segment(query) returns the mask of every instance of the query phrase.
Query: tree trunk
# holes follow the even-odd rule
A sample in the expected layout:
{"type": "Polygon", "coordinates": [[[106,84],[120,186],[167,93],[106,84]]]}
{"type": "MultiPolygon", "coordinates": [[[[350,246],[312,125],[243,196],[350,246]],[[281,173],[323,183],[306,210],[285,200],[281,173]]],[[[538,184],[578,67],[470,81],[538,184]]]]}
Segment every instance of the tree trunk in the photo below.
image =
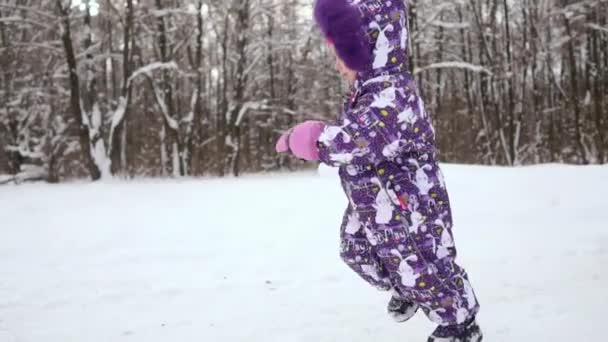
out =
{"type": "Polygon", "coordinates": [[[246,48],[248,43],[249,17],[249,0],[237,0],[236,16],[237,14],[235,32],[237,34],[236,45],[236,53],[237,55],[235,80],[233,90],[234,94],[233,103],[233,109],[231,110],[229,124],[229,133],[232,151],[231,150],[230,163],[231,171],[235,177],[239,177],[240,171],[241,137],[241,129],[240,124],[243,122],[238,117],[244,105],[245,97],[245,89],[248,77],[245,73],[245,67],[247,66],[248,60],[246,52],[246,48]]]}
{"type": "MultiPolygon", "coordinates": [[[[1,106],[5,112],[5,116],[8,122],[5,127],[7,139],[9,137],[11,142],[17,142],[18,134],[16,124],[16,120],[11,117],[12,109],[10,104],[12,97],[12,84],[14,77],[12,62],[16,59],[13,55],[14,48],[12,46],[10,36],[4,22],[0,22],[0,37],[2,40],[2,60],[3,67],[1,72],[2,76],[3,102],[1,106]]],[[[8,172],[11,174],[16,174],[20,172],[21,166],[23,159],[20,153],[6,149],[6,153],[8,161],[8,172]]],[[[4,16],[0,11],[0,19],[4,16]]],[[[3,150],[5,146],[0,146],[3,150]]],[[[2,128],[0,128],[0,132],[2,132],[2,128]]]]}
{"type": "MultiPolygon", "coordinates": [[[[228,31],[230,18],[228,12],[224,19],[224,33],[221,46],[222,48],[222,65],[221,98],[221,102],[219,107],[217,125],[217,133],[218,137],[217,141],[218,147],[217,146],[218,173],[220,177],[224,177],[226,170],[227,159],[225,154],[226,146],[227,129],[226,128],[226,118],[228,114],[228,67],[227,63],[228,59],[228,31]]],[[[218,80],[218,86],[220,83],[219,78],[218,80]]]]}
{"type": "MultiPolygon", "coordinates": [[[[436,112],[441,114],[442,108],[442,101],[443,97],[442,90],[442,84],[443,80],[442,76],[442,70],[440,67],[436,72],[436,90],[435,96],[436,112]]],[[[437,61],[443,61],[444,48],[443,43],[444,33],[444,29],[440,25],[438,34],[437,39],[439,45],[437,49],[437,61]]],[[[438,20],[443,21],[443,15],[440,15],[438,20]]],[[[450,131],[446,132],[448,137],[450,136],[450,131]]]]}
{"type": "Polygon", "coordinates": [[[123,36],[123,52],[122,56],[123,72],[123,78],[118,106],[124,106],[124,108],[117,108],[117,110],[125,110],[121,118],[114,128],[113,132],[110,137],[110,157],[112,161],[112,173],[117,174],[126,170],[127,165],[126,154],[127,132],[127,116],[131,99],[132,90],[128,85],[128,80],[131,75],[133,67],[132,58],[132,54],[134,18],[133,0],[126,0],[126,13],[123,36]]]}
{"type": "MultiPolygon", "coordinates": [[[[275,72],[273,46],[274,22],[273,14],[272,13],[267,16],[268,23],[267,38],[267,61],[269,73],[270,97],[270,104],[273,105],[279,102],[275,90],[275,72]]],[[[267,169],[266,160],[270,158],[274,152],[272,141],[273,141],[273,125],[269,123],[275,118],[263,116],[260,119],[264,124],[258,136],[259,138],[259,143],[263,148],[260,152],[260,158],[264,165],[262,167],[263,169],[267,169]]]]}
{"type": "MultiPolygon", "coordinates": [[[[602,72],[599,73],[601,89],[601,94],[608,94],[608,34],[603,33],[601,40],[601,49],[603,56],[603,67],[601,67],[602,72]]],[[[608,125],[608,100],[605,95],[600,98],[602,106],[602,115],[604,119],[602,129],[604,133],[606,130],[606,125],[608,125]]],[[[608,4],[604,3],[601,8],[601,11],[598,13],[603,13],[600,25],[604,27],[608,24],[608,4]]],[[[605,155],[608,154],[608,136],[604,136],[604,140],[602,145],[605,155]]],[[[608,162],[606,159],[608,158],[604,158],[604,162],[608,162]]]]}
{"type": "Polygon", "coordinates": [[[540,37],[536,29],[538,21],[538,4],[532,0],[533,6],[530,6],[530,0],[526,0],[526,4],[525,8],[527,20],[527,27],[523,27],[530,30],[530,41],[532,57],[531,66],[532,90],[531,97],[533,114],[535,119],[535,123],[534,140],[533,144],[536,148],[535,155],[535,163],[543,163],[543,149],[543,117],[541,111],[542,98],[540,92],[538,72],[537,69],[539,65],[537,57],[539,53],[537,43],[539,41],[540,37]]]}
{"type": "MultiPolygon", "coordinates": [[[[592,46],[592,61],[594,78],[593,76],[593,100],[595,113],[596,143],[599,163],[603,164],[605,160],[605,150],[604,143],[605,139],[604,134],[602,112],[603,114],[602,105],[603,99],[601,85],[601,74],[600,41],[601,37],[597,37],[599,36],[598,30],[594,30],[591,32],[592,40],[591,42],[592,46]]],[[[594,16],[595,21],[599,24],[601,15],[599,11],[595,11],[594,16]]]]}
{"type": "Polygon", "coordinates": [[[89,127],[85,125],[81,106],[80,83],[78,75],[78,68],[73,46],[71,35],[70,14],[70,8],[64,8],[61,0],[57,0],[56,5],[61,17],[63,29],[61,38],[64,46],[66,59],[69,71],[70,93],[70,106],[73,117],[79,129],[79,140],[81,152],[87,168],[92,179],[98,181],[101,177],[101,170],[95,162],[91,153],[91,140],[89,134],[89,127]]]}
{"type": "MultiPolygon", "coordinates": [[[[466,31],[466,33],[464,28],[460,30],[462,49],[462,60],[471,63],[473,63],[470,53],[471,48],[469,30],[466,31]]],[[[470,72],[468,69],[464,69],[465,86],[464,88],[466,99],[467,105],[467,109],[468,113],[473,113],[473,105],[471,97],[471,93],[472,81],[470,76],[470,72]]],[[[463,16],[462,5],[458,5],[457,9],[460,23],[465,23],[463,16]]]]}
{"type": "MultiPolygon", "coordinates": [[[[162,69],[162,82],[161,86],[162,92],[162,97],[161,99],[164,103],[164,107],[168,112],[164,118],[163,122],[165,129],[165,142],[167,146],[166,150],[171,151],[171,173],[173,177],[183,176],[185,171],[181,160],[179,144],[180,145],[179,127],[171,127],[168,121],[168,117],[175,119],[175,114],[173,93],[173,89],[168,69],[162,69]]],[[[169,62],[168,46],[167,31],[164,16],[160,15],[157,19],[158,40],[161,62],[165,63],[169,62]]],[[[164,8],[160,0],[155,0],[157,10],[161,12],[164,8]]]]}
{"type": "Polygon", "coordinates": [[[509,14],[509,7],[506,0],[503,0],[504,17],[505,23],[506,40],[507,66],[506,70],[507,76],[508,98],[508,105],[507,109],[509,118],[509,154],[508,163],[511,165],[515,165],[518,163],[517,158],[518,139],[519,133],[520,121],[515,111],[514,84],[513,80],[515,76],[513,68],[513,62],[511,44],[510,19],[509,14]]]}
{"type": "MultiPolygon", "coordinates": [[[[411,25],[410,26],[410,37],[413,37],[412,33],[418,32],[418,0],[412,0],[410,7],[410,13],[409,13],[411,25]]],[[[414,41],[412,45],[413,49],[409,55],[410,57],[410,71],[413,73],[415,69],[420,63],[420,44],[418,41],[414,41]]],[[[418,78],[418,85],[420,94],[423,99],[425,97],[423,84],[424,80],[424,72],[420,72],[418,78]]]]}
{"type": "MultiPolygon", "coordinates": [[[[576,145],[578,148],[579,155],[583,164],[587,164],[589,163],[586,151],[583,142],[581,116],[580,99],[578,74],[574,49],[574,37],[572,33],[570,22],[566,14],[562,14],[567,35],[569,39],[567,45],[568,62],[570,71],[571,95],[569,99],[568,99],[574,111],[575,118],[575,129],[576,145]]],[[[567,0],[563,0],[564,8],[567,4],[567,0]]]]}
{"type": "Polygon", "coordinates": [[[197,33],[195,58],[196,78],[196,84],[193,113],[193,130],[190,150],[192,155],[191,166],[193,174],[200,175],[202,166],[201,163],[202,156],[201,145],[205,132],[203,132],[203,120],[206,120],[203,116],[203,107],[202,100],[204,84],[203,59],[203,40],[204,36],[203,27],[203,15],[202,17],[203,0],[199,0],[197,8],[197,33]]]}

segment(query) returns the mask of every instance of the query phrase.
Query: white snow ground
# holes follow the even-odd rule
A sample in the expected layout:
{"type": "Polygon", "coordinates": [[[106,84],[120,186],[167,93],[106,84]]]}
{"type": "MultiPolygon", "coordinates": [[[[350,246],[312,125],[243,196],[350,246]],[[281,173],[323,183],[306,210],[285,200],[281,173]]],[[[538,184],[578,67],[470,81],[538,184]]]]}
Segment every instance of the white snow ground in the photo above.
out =
{"type": "MultiPolygon", "coordinates": [[[[367,286],[338,259],[338,228],[346,202],[335,177],[325,171],[323,177],[312,173],[287,174],[219,180],[145,181],[130,183],[0,186],[0,342],[106,342],[110,341],[173,342],[207,341],[310,342],[424,341],[433,327],[422,313],[406,324],[394,324],[384,312],[388,295],[367,286]]],[[[608,167],[539,166],[514,169],[443,165],[455,215],[455,234],[461,262],[468,270],[482,306],[479,319],[488,341],[605,341],[608,294],[608,167]]]]}

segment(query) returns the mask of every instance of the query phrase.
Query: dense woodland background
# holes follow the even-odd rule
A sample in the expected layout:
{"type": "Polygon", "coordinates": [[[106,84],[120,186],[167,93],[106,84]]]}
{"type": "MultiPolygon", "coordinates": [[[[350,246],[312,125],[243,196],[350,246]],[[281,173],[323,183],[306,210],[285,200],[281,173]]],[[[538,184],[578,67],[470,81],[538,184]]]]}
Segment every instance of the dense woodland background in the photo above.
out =
{"type": "MultiPolygon", "coordinates": [[[[338,115],[346,88],[333,69],[334,62],[311,19],[313,0],[0,0],[0,176],[0,183],[37,179],[54,182],[81,177],[104,177],[233,175],[307,166],[303,163],[274,154],[274,143],[280,132],[296,122],[311,118],[331,120],[338,115]]],[[[608,0],[410,0],[411,71],[415,74],[436,126],[442,162],[511,165],[554,162],[585,164],[608,161],[608,0]]]]}

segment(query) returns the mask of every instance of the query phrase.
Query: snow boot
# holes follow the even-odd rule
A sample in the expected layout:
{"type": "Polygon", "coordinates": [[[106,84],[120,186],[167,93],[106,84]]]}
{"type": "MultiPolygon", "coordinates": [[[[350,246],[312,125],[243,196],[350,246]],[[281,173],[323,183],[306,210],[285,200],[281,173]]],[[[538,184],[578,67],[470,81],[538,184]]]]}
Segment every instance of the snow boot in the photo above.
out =
{"type": "Polygon", "coordinates": [[[483,334],[474,317],[463,324],[454,326],[439,326],[428,339],[428,342],[481,342],[483,338],[483,334]]]}
{"type": "Polygon", "coordinates": [[[390,316],[397,322],[404,322],[408,320],[414,316],[419,308],[418,305],[405,299],[393,296],[388,303],[387,310],[390,316]]]}

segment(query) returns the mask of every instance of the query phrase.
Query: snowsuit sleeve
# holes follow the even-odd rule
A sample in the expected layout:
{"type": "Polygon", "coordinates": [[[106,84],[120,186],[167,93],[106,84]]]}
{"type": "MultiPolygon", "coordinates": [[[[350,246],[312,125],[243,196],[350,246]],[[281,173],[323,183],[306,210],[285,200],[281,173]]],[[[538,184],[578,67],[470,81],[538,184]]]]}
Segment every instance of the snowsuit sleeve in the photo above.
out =
{"type": "Polygon", "coordinates": [[[371,95],[358,99],[356,107],[346,111],[342,116],[342,122],[335,125],[327,125],[318,140],[319,157],[321,162],[331,166],[356,165],[376,165],[388,158],[395,155],[395,149],[399,149],[400,141],[397,123],[389,117],[396,114],[392,108],[379,108],[371,107],[371,95]]]}

